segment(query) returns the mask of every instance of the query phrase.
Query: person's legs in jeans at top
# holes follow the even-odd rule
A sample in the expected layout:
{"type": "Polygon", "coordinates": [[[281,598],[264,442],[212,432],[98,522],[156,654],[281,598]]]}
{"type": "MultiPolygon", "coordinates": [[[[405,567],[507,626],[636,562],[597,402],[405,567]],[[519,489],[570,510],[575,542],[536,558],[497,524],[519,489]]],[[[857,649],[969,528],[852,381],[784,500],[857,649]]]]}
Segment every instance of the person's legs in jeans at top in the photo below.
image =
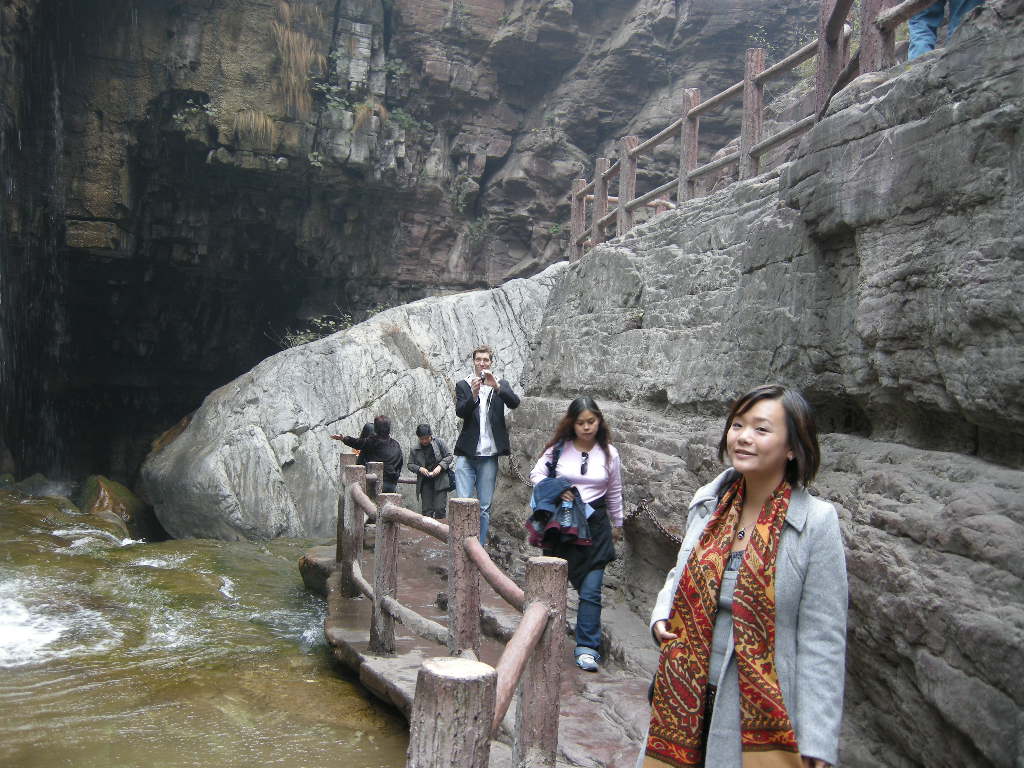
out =
{"type": "Polygon", "coordinates": [[[960,24],[963,17],[975,8],[982,4],[982,0],[950,0],[950,4],[949,22],[947,36],[947,41],[951,38],[960,24]]]}
{"type": "Polygon", "coordinates": [[[496,456],[474,457],[456,456],[456,482],[458,497],[463,498],[477,498],[480,505],[480,543],[486,545],[489,525],[489,515],[496,483],[498,461],[496,456]]]}
{"type": "Polygon", "coordinates": [[[576,626],[576,647],[574,652],[578,666],[588,671],[596,671],[597,667],[596,662],[600,660],[599,648],[601,640],[601,626],[602,592],[604,568],[588,571],[580,586],[576,626]]]}
{"type": "Polygon", "coordinates": [[[932,5],[911,17],[908,21],[910,39],[908,61],[934,49],[936,44],[938,30],[943,20],[945,11],[945,0],[939,0],[932,5]]]}

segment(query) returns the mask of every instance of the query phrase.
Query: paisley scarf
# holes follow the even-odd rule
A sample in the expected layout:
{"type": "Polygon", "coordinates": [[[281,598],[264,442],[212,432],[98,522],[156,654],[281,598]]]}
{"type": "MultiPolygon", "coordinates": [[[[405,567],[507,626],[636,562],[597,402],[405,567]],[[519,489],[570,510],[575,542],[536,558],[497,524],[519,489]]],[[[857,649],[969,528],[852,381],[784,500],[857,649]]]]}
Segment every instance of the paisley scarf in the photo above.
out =
{"type": "MultiPolygon", "coordinates": [[[[688,559],[684,573],[679,582],[668,621],[668,629],[679,637],[662,645],[643,766],[704,766],[705,703],[713,631],[722,577],[743,506],[744,482],[739,477],[726,491],[688,559]]],[[[792,489],[784,479],[763,506],[748,542],[733,597],[733,634],[739,681],[741,741],[744,768],[799,767],[801,763],[795,733],[781,693],[775,661],[775,564],[792,489]]]]}

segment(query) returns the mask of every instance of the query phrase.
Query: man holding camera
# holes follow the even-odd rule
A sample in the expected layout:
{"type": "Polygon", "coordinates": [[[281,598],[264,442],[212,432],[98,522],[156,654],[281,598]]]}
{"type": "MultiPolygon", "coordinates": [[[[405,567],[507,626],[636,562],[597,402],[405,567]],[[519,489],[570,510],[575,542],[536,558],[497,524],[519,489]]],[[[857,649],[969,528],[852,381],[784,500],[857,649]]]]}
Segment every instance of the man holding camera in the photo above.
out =
{"type": "Polygon", "coordinates": [[[498,456],[507,456],[511,452],[505,418],[505,407],[513,409],[519,406],[520,400],[506,380],[497,380],[492,371],[493,353],[489,346],[483,345],[473,350],[474,373],[456,384],[456,415],[464,421],[455,446],[455,468],[457,495],[462,498],[478,498],[480,506],[480,542],[486,546],[490,512],[497,476],[498,456]]]}

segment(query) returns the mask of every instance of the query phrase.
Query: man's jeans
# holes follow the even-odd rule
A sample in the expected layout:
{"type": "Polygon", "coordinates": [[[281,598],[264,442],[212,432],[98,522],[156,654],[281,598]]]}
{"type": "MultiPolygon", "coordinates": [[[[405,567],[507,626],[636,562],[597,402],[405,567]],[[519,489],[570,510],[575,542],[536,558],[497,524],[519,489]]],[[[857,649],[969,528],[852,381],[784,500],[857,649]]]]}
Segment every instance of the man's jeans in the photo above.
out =
{"type": "Polygon", "coordinates": [[[949,19],[946,40],[950,39],[959,25],[963,16],[981,4],[982,0],[939,0],[931,6],[911,17],[908,22],[910,41],[908,60],[912,60],[921,55],[935,49],[938,30],[942,23],[947,2],[949,6],[949,19]]]}
{"type": "Polygon", "coordinates": [[[498,460],[497,456],[474,457],[456,456],[455,469],[457,496],[461,498],[477,498],[480,505],[480,543],[486,546],[491,506],[496,483],[498,460]]]}
{"type": "Polygon", "coordinates": [[[577,658],[582,653],[591,653],[599,659],[598,649],[601,642],[601,628],[602,592],[604,568],[588,571],[581,584],[579,590],[579,602],[576,625],[576,646],[574,654],[577,658]]]}

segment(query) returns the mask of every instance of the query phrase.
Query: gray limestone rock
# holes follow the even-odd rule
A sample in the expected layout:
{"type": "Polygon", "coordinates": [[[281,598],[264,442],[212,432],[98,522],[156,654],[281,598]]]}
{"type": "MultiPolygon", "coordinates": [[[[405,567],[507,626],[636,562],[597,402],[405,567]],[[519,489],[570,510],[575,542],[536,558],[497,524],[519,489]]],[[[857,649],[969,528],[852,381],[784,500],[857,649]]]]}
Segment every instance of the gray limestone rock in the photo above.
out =
{"type": "Polygon", "coordinates": [[[346,331],[277,354],[209,395],[182,434],[147,458],[142,471],[142,489],[168,532],[174,537],[259,538],[279,536],[327,536],[333,534],[336,519],[339,455],[346,448],[328,437],[333,433],[354,435],[378,413],[391,417],[393,435],[407,452],[414,442],[415,425],[426,422],[451,446],[460,427],[453,408],[454,384],[469,371],[468,354],[477,344],[488,343],[495,349],[496,370],[519,390],[530,338],[535,334],[547,294],[563,267],[557,264],[534,278],[512,281],[494,290],[427,299],[386,311],[346,331]]]}

